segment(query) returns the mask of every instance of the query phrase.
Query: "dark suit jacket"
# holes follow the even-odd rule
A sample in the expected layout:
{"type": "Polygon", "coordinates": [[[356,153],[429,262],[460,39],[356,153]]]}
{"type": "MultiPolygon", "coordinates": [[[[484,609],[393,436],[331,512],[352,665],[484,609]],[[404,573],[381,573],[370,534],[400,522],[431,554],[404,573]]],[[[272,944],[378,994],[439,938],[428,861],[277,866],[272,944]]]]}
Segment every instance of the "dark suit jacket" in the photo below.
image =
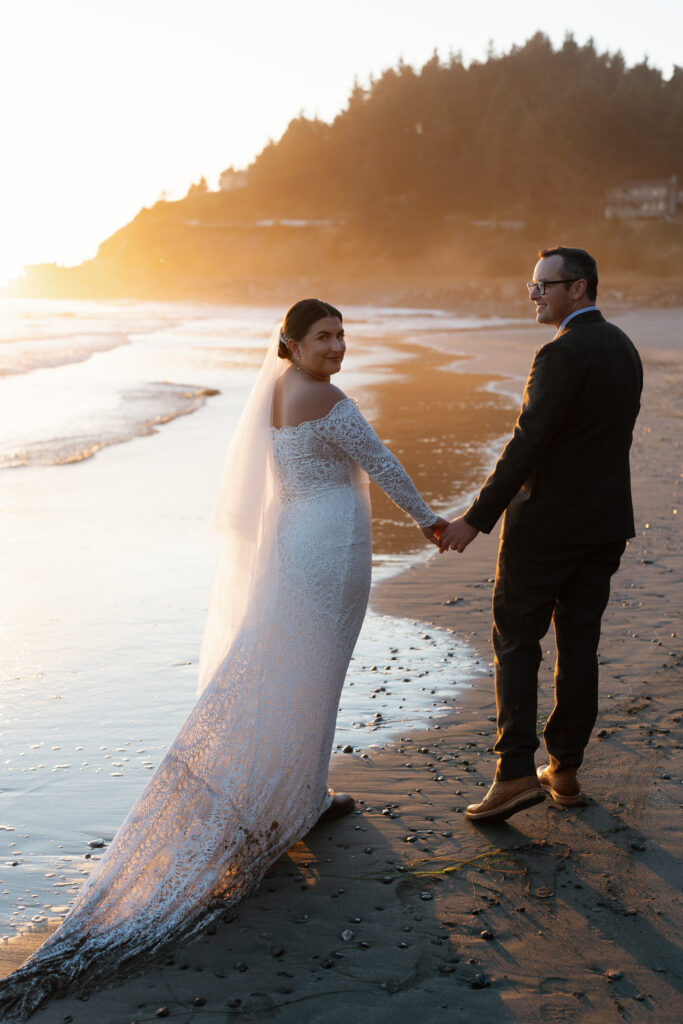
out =
{"type": "Polygon", "coordinates": [[[520,413],[511,438],[474,503],[464,515],[468,523],[488,534],[506,508],[502,534],[506,540],[523,543],[565,543],[608,542],[634,536],[634,525],[630,481],[629,451],[642,388],[642,364],[635,348],[627,336],[595,310],[574,316],[560,335],[537,351],[527,380],[520,413]]]}

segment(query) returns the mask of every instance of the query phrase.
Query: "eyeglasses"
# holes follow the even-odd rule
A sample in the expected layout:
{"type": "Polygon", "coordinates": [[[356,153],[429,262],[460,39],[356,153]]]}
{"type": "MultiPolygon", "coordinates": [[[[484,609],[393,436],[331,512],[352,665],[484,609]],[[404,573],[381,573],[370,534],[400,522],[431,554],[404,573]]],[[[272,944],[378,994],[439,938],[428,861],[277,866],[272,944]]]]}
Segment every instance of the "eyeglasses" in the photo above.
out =
{"type": "Polygon", "coordinates": [[[537,281],[527,282],[527,288],[530,295],[536,288],[541,296],[545,294],[546,288],[550,285],[561,283],[572,283],[581,279],[557,279],[559,280],[543,281],[537,281]]]}

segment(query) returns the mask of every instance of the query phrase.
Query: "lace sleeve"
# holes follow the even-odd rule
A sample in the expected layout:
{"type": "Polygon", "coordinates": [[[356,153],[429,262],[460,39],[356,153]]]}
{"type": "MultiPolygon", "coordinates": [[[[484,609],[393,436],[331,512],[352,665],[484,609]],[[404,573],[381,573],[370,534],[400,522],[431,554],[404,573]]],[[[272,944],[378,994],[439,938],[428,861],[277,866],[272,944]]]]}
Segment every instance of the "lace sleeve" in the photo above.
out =
{"type": "Polygon", "coordinates": [[[381,442],[374,430],[362,415],[352,399],[344,399],[336,404],[328,415],[315,423],[315,432],[328,443],[342,450],[368,473],[372,478],[399,507],[407,513],[422,527],[433,525],[438,517],[423,500],[403,466],[393,453],[381,442]]]}

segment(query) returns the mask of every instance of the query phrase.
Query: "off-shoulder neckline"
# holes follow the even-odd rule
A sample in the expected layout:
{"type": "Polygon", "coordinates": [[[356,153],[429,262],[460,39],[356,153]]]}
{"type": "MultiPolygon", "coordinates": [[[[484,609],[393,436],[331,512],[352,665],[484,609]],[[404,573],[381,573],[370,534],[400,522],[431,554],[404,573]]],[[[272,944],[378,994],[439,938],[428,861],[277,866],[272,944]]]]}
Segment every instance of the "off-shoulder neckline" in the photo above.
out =
{"type": "Polygon", "coordinates": [[[335,410],[344,403],[349,402],[356,406],[356,401],[348,397],[344,397],[335,403],[325,415],[314,419],[305,420],[298,424],[293,426],[285,426],[278,428],[271,424],[271,429],[279,433],[287,431],[294,431],[305,425],[309,425],[323,422],[330,417],[335,410]]]}

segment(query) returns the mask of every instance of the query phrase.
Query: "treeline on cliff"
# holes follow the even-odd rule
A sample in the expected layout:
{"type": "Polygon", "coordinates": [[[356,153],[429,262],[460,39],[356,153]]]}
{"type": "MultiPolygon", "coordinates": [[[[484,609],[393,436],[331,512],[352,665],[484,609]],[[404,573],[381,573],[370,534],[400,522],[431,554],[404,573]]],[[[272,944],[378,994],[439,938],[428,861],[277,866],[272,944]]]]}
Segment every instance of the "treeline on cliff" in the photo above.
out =
{"type": "Polygon", "coordinates": [[[620,54],[599,53],[591,42],[580,46],[569,36],[558,50],[539,32],[524,45],[466,66],[457,54],[441,60],[436,53],[419,71],[401,62],[364,86],[355,84],[345,108],[332,122],[297,116],[279,140],[269,142],[230,191],[210,192],[203,181],[178,202],[159,201],[101,245],[97,258],[68,275],[72,292],[234,299],[255,296],[255,282],[324,289],[328,280],[372,278],[373,285],[432,282],[455,276],[516,275],[529,271],[537,246],[559,242],[595,249],[603,267],[663,274],[680,265],[683,242],[682,222],[605,222],[605,190],[639,179],[683,177],[683,69],[677,67],[669,80],[646,62],[628,68],[620,54]]]}
{"type": "Polygon", "coordinates": [[[466,67],[457,55],[444,62],[436,55],[418,71],[404,64],[386,71],[366,88],[356,85],[346,107],[331,124],[301,117],[292,121],[280,141],[268,144],[249,169],[249,190],[260,207],[284,215],[376,217],[384,213],[431,220],[462,213],[481,218],[534,219],[555,208],[572,218],[601,215],[606,189],[632,179],[667,177],[683,169],[683,67],[668,80],[646,63],[628,69],[620,54],[598,53],[591,42],[581,47],[569,36],[559,51],[539,32],[523,46],[466,67]]]}

